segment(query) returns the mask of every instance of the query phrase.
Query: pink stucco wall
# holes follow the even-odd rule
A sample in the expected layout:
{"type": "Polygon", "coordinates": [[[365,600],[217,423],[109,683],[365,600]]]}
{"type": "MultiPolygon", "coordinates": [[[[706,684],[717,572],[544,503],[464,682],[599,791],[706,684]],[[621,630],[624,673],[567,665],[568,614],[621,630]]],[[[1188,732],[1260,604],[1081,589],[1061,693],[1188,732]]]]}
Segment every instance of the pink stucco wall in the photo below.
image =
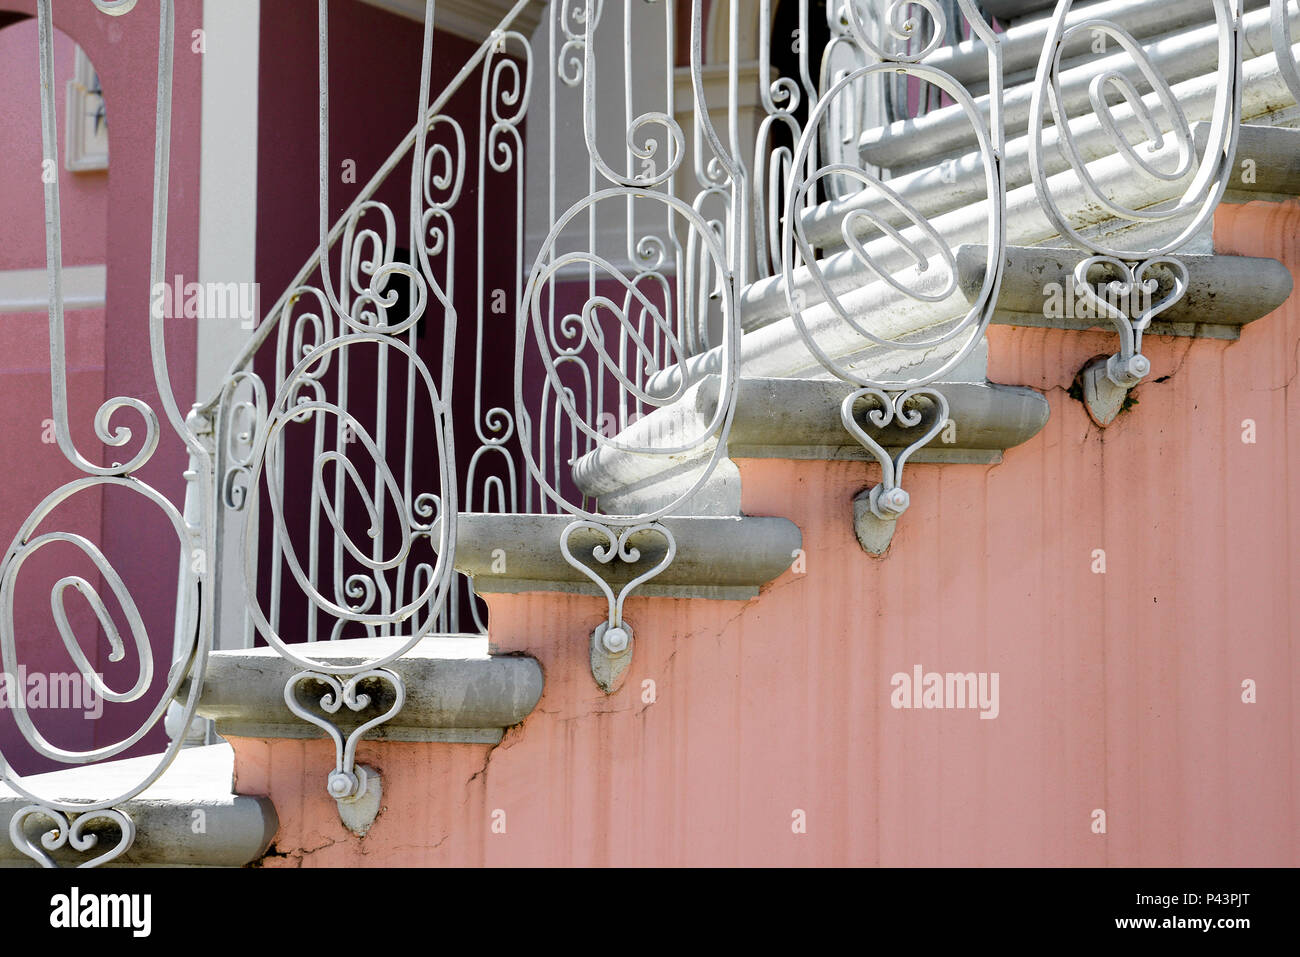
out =
{"type": "MultiPolygon", "coordinates": [[[[624,689],[606,699],[589,678],[585,635],[604,612],[599,600],[547,593],[493,598],[492,639],[498,651],[531,653],[544,667],[547,688],[534,713],[498,746],[366,744],[358,759],[382,769],[386,807],[364,840],[345,832],[322,785],[333,756],[328,743],[236,739],[238,792],[272,796],[282,822],[269,865],[743,864],[1296,866],[1300,865],[1298,609],[1294,593],[1300,545],[1300,397],[1293,388],[1300,335],[1300,296],[1284,306],[1246,329],[1239,343],[1161,338],[1148,343],[1155,370],[1136,407],[1103,433],[1065,392],[1079,367],[1112,344],[1105,335],[1003,328],[991,332],[991,379],[1042,388],[1053,408],[1046,430],[995,466],[911,466],[908,481],[914,503],[883,561],[865,556],[852,536],[849,501],[873,479],[861,464],[743,460],[745,512],[788,516],[804,531],[806,573],[788,572],[748,603],[630,598],[626,613],[637,629],[636,658],[624,689]],[[1000,714],[982,721],[974,711],[894,709],[889,679],[919,664],[927,670],[999,673],[1000,714]],[[1241,700],[1246,679],[1257,682],[1257,702],[1241,700]],[[1241,441],[1246,418],[1255,421],[1256,443],[1241,441]],[[1094,832],[1095,810],[1106,811],[1106,833],[1094,832]],[[806,834],[792,829],[796,810],[805,814],[806,834]],[[1106,572],[1096,573],[1096,548],[1105,550],[1106,572]],[[655,682],[656,701],[643,699],[646,679],[655,682]]],[[[1221,251],[1276,256],[1300,268],[1300,207],[1254,204],[1220,211],[1215,237],[1221,251]]]]}
{"type": "MultiPolygon", "coordinates": [[[[106,308],[70,312],[67,319],[70,427],[80,452],[100,463],[111,453],[93,436],[93,416],[107,397],[134,395],[160,410],[151,364],[148,322],[158,24],[158,0],[143,0],[125,18],[108,17],[88,3],[54,3],[57,72],[71,74],[71,43],[81,44],[100,74],[110,123],[110,170],[105,174],[60,174],[67,265],[107,264],[106,308]]],[[[43,424],[52,417],[46,315],[0,315],[0,391],[6,399],[0,414],[0,450],[13,468],[0,501],[0,538],[6,547],[28,514],[49,492],[82,475],[64,459],[57,446],[42,440],[43,424]]],[[[98,543],[121,574],[149,630],[161,685],[171,653],[178,546],[166,520],[127,492],[95,490],[75,497],[41,529],[80,532],[98,543]]],[[[45,264],[34,19],[0,30],[7,51],[0,61],[5,156],[0,161],[0,208],[4,214],[0,268],[40,268],[45,264]]],[[[202,58],[193,48],[192,31],[201,26],[202,0],[177,0],[169,222],[168,273],[197,279],[202,58]]],[[[16,621],[21,656],[30,669],[73,671],[50,616],[48,580],[69,572],[88,573],[88,563],[65,554],[45,571],[29,565],[16,621]]],[[[77,748],[118,740],[156,700],[156,696],[135,704],[111,706],[99,722],[85,722],[79,712],[45,714],[57,744],[77,748]]],[[[185,449],[164,423],[160,448],[138,476],[180,505],[184,492],[185,449]]],[[[194,401],[195,333],[193,323],[178,319],[166,329],[172,384],[182,409],[194,401]]],[[[133,657],[110,664],[108,642],[94,639],[93,617],[82,600],[68,601],[79,636],[111,686],[131,686],[139,663],[133,657]]],[[[0,745],[21,772],[44,770],[52,765],[25,752],[8,715],[0,715],[0,745]]],[[[0,12],[35,16],[34,0],[0,0],[0,12]]],[[[137,450],[143,428],[130,411],[117,413],[112,423],[133,428],[137,450]]],[[[130,752],[146,753],[160,749],[161,728],[130,752]]],[[[56,101],[63,108],[63,83],[57,82],[56,101]]]]}
{"type": "MultiPolygon", "coordinates": [[[[28,18],[0,29],[0,103],[7,105],[0,124],[5,149],[0,153],[0,221],[0,270],[30,270],[45,267],[44,205],[40,177],[43,156],[36,21],[28,18]]],[[[32,507],[50,492],[64,469],[52,466],[61,457],[51,441],[48,318],[47,313],[0,313],[0,387],[6,399],[0,406],[0,448],[11,462],[46,463],[46,467],[12,469],[0,507],[0,537],[6,546],[32,507]]],[[[55,97],[60,144],[60,195],[64,227],[63,257],[67,266],[104,264],[106,253],[108,177],[106,172],[69,173],[64,169],[66,97],[55,97]]],[[[31,671],[56,672],[70,671],[65,650],[45,633],[50,617],[48,588],[75,559],[68,548],[61,554],[50,548],[25,569],[15,596],[15,623],[20,635],[21,660],[31,671]]],[[[74,407],[94,409],[104,398],[104,309],[69,310],[67,317],[69,398],[74,407]]],[[[96,539],[102,524],[102,495],[93,492],[73,498],[58,514],[59,527],[96,539]]],[[[38,726],[64,747],[90,747],[94,726],[79,717],[51,712],[37,715],[38,726]]],[[[74,74],[76,44],[66,33],[55,31],[55,90],[62,92],[74,74]]],[[[94,636],[98,624],[88,605],[69,601],[70,620],[77,634],[94,636]]],[[[81,448],[95,447],[91,421],[74,423],[74,435],[81,448]]],[[[17,730],[0,714],[0,742],[16,741],[17,730]]]]}

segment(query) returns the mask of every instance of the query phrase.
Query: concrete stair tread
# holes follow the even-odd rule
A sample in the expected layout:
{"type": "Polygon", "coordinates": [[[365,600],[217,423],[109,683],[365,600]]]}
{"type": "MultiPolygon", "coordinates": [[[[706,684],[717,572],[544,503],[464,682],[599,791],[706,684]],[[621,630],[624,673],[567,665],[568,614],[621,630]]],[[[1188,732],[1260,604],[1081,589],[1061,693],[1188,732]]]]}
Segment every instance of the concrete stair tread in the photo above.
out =
{"type": "MultiPolygon", "coordinates": [[[[369,740],[496,744],[507,728],[519,723],[532,711],[542,693],[543,677],[538,661],[526,656],[492,656],[486,636],[432,635],[423,639],[398,660],[384,667],[402,677],[407,699],[397,716],[366,733],[369,740]]],[[[212,720],[222,736],[308,738],[322,737],[326,732],[291,712],[284,699],[286,683],[305,668],[269,648],[217,651],[210,656],[198,709],[199,715],[212,720]]],[[[320,663],[311,670],[331,675],[331,666],[348,669],[397,651],[410,636],[350,639],[289,645],[296,656],[320,663]]],[[[359,724],[385,709],[386,684],[372,692],[372,708],[356,714],[343,709],[327,719],[342,724],[359,724]]]]}
{"type": "MultiPolygon", "coordinates": [[[[693,515],[659,520],[672,534],[677,546],[675,559],[659,575],[636,588],[637,595],[744,600],[756,596],[762,586],[788,569],[803,539],[797,525],[785,518],[730,515],[693,515]]],[[[560,548],[561,534],[574,520],[570,515],[512,514],[462,514],[458,519],[457,569],[472,578],[478,594],[556,591],[594,595],[603,593],[591,578],[565,560],[560,548]]],[[[667,542],[661,534],[650,530],[633,535],[628,542],[642,554],[635,564],[617,561],[605,565],[592,556],[594,546],[609,544],[604,536],[585,530],[575,535],[570,543],[572,554],[616,588],[658,564],[666,555],[667,542]]]]}
{"type": "MultiPolygon", "coordinates": [[[[268,798],[233,794],[233,748],[224,743],[182,750],[160,778],[138,796],[118,806],[137,825],[134,843],[121,857],[106,866],[240,866],[262,857],[279,826],[275,810],[268,798]]],[[[90,803],[129,789],[156,768],[158,756],[150,755],[32,775],[25,780],[27,789],[47,799],[70,803],[90,803]]],[[[0,824],[5,836],[0,842],[0,866],[37,866],[37,862],[14,847],[7,834],[14,813],[34,802],[6,786],[0,786],[0,824]]],[[[117,842],[116,828],[104,822],[91,822],[87,831],[99,835],[98,846],[86,855],[69,855],[69,864],[104,851],[117,842]]],[[[24,832],[34,841],[52,826],[51,820],[29,816],[24,832]]]]}
{"type": "MultiPolygon", "coordinates": [[[[843,428],[839,407],[854,386],[832,379],[742,378],[726,456],[700,492],[689,503],[697,514],[736,515],[740,513],[740,481],[734,458],[780,458],[810,460],[868,460],[868,452],[843,428]]],[[[938,439],[909,458],[914,463],[992,464],[998,462],[1005,450],[1027,441],[1045,426],[1050,408],[1045,398],[1033,389],[975,381],[934,383],[948,400],[953,428],[950,442],[938,439]]],[[[604,446],[577,461],[573,473],[578,486],[613,510],[628,512],[649,508],[683,494],[707,464],[717,445],[712,439],[689,453],[668,458],[630,453],[604,446]]],[[[643,445],[649,436],[658,435],[676,446],[684,436],[698,435],[716,415],[721,379],[707,375],[678,401],[638,420],[624,435],[629,445],[643,445]]],[[[917,439],[916,433],[888,427],[877,438],[886,449],[901,449],[917,439]]],[[[983,351],[975,356],[982,369],[983,351]]]]}

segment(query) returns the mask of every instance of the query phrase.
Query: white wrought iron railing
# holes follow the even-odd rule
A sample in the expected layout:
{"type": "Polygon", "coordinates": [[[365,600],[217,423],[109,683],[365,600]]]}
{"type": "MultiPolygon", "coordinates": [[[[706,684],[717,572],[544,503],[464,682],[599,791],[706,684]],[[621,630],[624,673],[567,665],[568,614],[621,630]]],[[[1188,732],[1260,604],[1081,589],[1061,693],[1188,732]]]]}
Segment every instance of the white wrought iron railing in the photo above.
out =
{"type": "MultiPolygon", "coordinates": [[[[158,509],[176,532],[181,555],[206,548],[215,510],[209,453],[188,428],[173,393],[166,364],[163,320],[150,313],[154,382],[167,425],[185,443],[198,467],[195,473],[197,523],[189,523],[175,504],[134,475],[153,457],[163,433],[158,412],[140,400],[123,396],[104,401],[95,416],[95,436],[109,448],[137,447],[131,455],[104,467],[75,448],[69,423],[59,181],[57,176],[44,176],[53,420],[61,453],[84,476],[59,487],[34,508],[7,551],[0,574],[0,650],[6,675],[19,672],[14,615],[14,592],[21,567],[45,548],[60,542],[81,551],[117,602],[131,632],[129,650],[138,660],[136,680],[126,690],[109,687],[97,673],[71,629],[64,602],[69,587],[90,603],[114,661],[124,659],[129,649],[95,584],[84,574],[61,577],[51,593],[51,608],[57,632],[82,682],[104,701],[121,704],[154,698],[144,718],[110,743],[78,751],[54,745],[32,719],[24,695],[16,695],[10,707],[26,745],[42,757],[64,764],[87,764],[109,760],[127,751],[162,721],[187,678],[191,682],[180,708],[188,719],[196,709],[213,632],[212,607],[197,597],[207,576],[185,574],[180,585],[185,609],[177,630],[173,662],[162,689],[154,688],[155,646],[119,573],[97,543],[84,536],[45,527],[56,506],[104,487],[116,487],[130,493],[140,506],[158,509]],[[144,436],[138,438],[129,427],[113,421],[118,410],[128,410],[142,419],[144,436]]],[[[51,853],[66,848],[85,854],[100,841],[89,825],[108,826],[119,835],[115,847],[90,861],[99,864],[118,857],[133,841],[134,823],[117,805],[142,792],[161,776],[184,744],[184,734],[175,734],[152,766],[130,788],[92,802],[72,802],[30,791],[25,778],[14,771],[9,755],[0,755],[0,768],[6,785],[33,802],[12,816],[9,835],[17,847],[48,866],[55,865],[51,853]],[[46,821],[37,846],[27,828],[34,821],[46,821]]],[[[174,12],[169,0],[160,9],[153,220],[150,289],[166,277],[167,217],[174,12]]],[[[38,0],[37,8],[43,154],[48,159],[58,155],[53,80],[54,41],[51,0],[38,0]]],[[[129,14],[136,0],[94,0],[95,6],[109,15],[129,14]]]]}
{"type": "MultiPolygon", "coordinates": [[[[13,588],[21,565],[53,541],[73,545],[88,557],[129,623],[139,679],[120,691],[100,682],[59,607],[69,587],[87,598],[117,659],[129,651],[94,583],[71,575],[55,586],[54,624],[77,669],[110,703],[158,699],[142,722],[111,744],[79,752],[52,747],[20,705],[14,712],[24,739],[42,757],[72,765],[120,756],[167,717],[168,743],[153,770],[126,790],[89,804],[36,793],[1,755],[5,782],[32,801],[10,824],[13,843],[45,864],[116,834],[109,860],[131,844],[133,824],[121,806],[154,783],[188,738],[211,649],[266,643],[300,669],[285,688],[286,706],[333,737],[337,758],[326,787],[341,802],[359,799],[368,785],[354,753],[362,734],[400,711],[406,691],[394,664],[427,637],[487,628],[483,610],[454,567],[458,514],[482,511],[567,515],[554,549],[602,590],[609,609],[591,637],[594,654],[630,654],[624,599],[674,560],[677,545],[664,517],[684,514],[724,457],[740,379],[792,342],[843,389],[842,425],[882,467],[863,518],[889,529],[909,504],[903,466],[949,419],[943,381],[978,349],[996,307],[1009,243],[1031,237],[1030,218],[1088,252],[1075,278],[1119,332],[1119,349],[1094,378],[1124,392],[1147,374],[1141,334],[1187,287],[1177,254],[1206,224],[1226,187],[1242,112],[1244,36],[1257,29],[1272,37],[1278,81],[1297,94],[1294,0],[1243,18],[1241,0],[1205,0],[1200,18],[1181,0],[1174,22],[1210,31],[1211,88],[1196,74],[1171,85],[1148,46],[1160,27],[1136,0],[1107,0],[1080,9],[1059,0],[1051,17],[1003,30],[974,0],[790,0],[758,2],[756,116],[741,108],[746,3],[714,4],[712,31],[726,30],[726,63],[705,63],[706,4],[668,0],[519,0],[444,89],[432,89],[439,36],[435,0],[426,3],[418,100],[412,128],[336,222],[330,223],[330,4],[319,0],[319,246],[261,321],[216,393],[183,415],[169,383],[163,319],[151,318],[153,369],[164,421],[191,455],[184,509],[135,477],[164,436],[159,413],[134,397],[110,398],[95,415],[96,436],[109,447],[137,449],[125,462],[99,467],[72,445],[65,378],[58,179],[45,184],[54,421],[63,455],[84,474],[38,504],[6,553],[0,576],[0,647],[7,672],[18,662],[13,588]],[[41,528],[56,503],[113,484],[166,515],[182,551],[173,652],[165,687],[153,679],[155,646],[110,560],[85,537],[41,528]],[[658,507],[620,515],[581,493],[573,463],[609,452],[669,460],[707,448],[706,466],[658,507]],[[717,413],[693,434],[657,428],[704,375],[718,376],[717,413]],[[1115,219],[1153,228],[1127,244],[1076,224],[1077,192],[1115,219]],[[384,653],[347,666],[313,653],[313,643],[362,636],[391,638],[384,653]],[[959,291],[955,246],[969,241],[984,246],[983,284],[971,297],[959,291]],[[876,438],[891,423],[916,438],[907,448],[885,448],[876,438]],[[1204,110],[1210,127],[1199,153],[1185,109],[1204,110]],[[127,410],[144,420],[142,438],[110,420],[127,410]],[[533,37],[516,27],[534,7],[544,15],[533,37]],[[405,176],[406,207],[379,198],[405,176]],[[621,563],[636,571],[618,588],[603,572],[621,563]],[[456,94],[478,86],[477,111],[467,116],[456,94]],[[725,103],[707,95],[716,72],[725,72],[725,103]],[[1097,286],[1099,266],[1117,269],[1123,281],[1097,286]],[[1009,95],[1007,73],[1038,69],[1009,95]],[[772,52],[787,47],[795,57],[787,74],[772,52]],[[1092,52],[1096,35],[1126,56],[1092,52]],[[789,37],[772,34],[777,15],[794,26],[789,37]],[[350,731],[334,717],[355,712],[350,731]]],[[[152,287],[165,277],[173,0],[160,0],[152,287]]],[[[50,0],[39,0],[44,154],[55,155],[50,0]]],[[[136,0],[92,0],[106,14],[129,14],[136,0]]]]}

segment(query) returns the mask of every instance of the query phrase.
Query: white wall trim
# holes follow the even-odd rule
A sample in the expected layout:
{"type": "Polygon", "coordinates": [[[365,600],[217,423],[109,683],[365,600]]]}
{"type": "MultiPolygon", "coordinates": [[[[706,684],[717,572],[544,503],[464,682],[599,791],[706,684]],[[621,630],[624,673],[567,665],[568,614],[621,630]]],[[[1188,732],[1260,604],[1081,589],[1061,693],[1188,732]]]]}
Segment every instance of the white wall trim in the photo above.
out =
{"type": "MultiPolygon", "coordinates": [[[[47,312],[49,304],[47,269],[41,268],[0,271],[0,313],[47,312]]],[[[65,310],[103,308],[106,301],[106,264],[63,267],[63,291],[65,310]]]]}
{"type": "MultiPolygon", "coordinates": [[[[258,106],[260,0],[204,0],[203,17],[205,44],[202,67],[202,106],[198,282],[204,283],[254,283],[255,277],[257,202],[258,106]]],[[[216,391],[249,332],[226,320],[198,320],[196,399],[203,402],[216,391]]]]}
{"type": "MultiPolygon", "coordinates": [[[[203,62],[199,253],[199,282],[252,283],[256,278],[256,253],[260,0],[204,0],[203,21],[206,42],[203,62]]],[[[216,393],[251,332],[226,319],[201,319],[197,321],[196,396],[201,403],[216,393]]],[[[220,619],[217,623],[217,648],[238,647],[243,641],[243,609],[246,603],[238,548],[223,553],[220,619]]]]}

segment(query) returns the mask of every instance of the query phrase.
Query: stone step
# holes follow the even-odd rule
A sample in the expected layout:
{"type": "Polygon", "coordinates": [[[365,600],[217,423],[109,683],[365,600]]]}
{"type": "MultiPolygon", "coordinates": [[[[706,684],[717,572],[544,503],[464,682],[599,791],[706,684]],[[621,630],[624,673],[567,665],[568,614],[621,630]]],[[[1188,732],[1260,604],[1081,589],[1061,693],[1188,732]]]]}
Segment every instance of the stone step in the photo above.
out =
{"type": "MultiPolygon", "coordinates": [[[[1176,257],[1187,266],[1189,287],[1183,300],[1152,323],[1153,334],[1236,339],[1242,326],[1270,313],[1286,300],[1292,291],[1291,273],[1275,259],[1189,252],[1176,257]]],[[[914,300],[873,279],[867,268],[857,263],[856,280],[845,277],[840,302],[854,316],[873,316],[872,328],[878,336],[899,339],[924,335],[966,314],[983,282],[987,265],[987,246],[971,243],[956,246],[957,289],[946,299],[936,302],[914,300]]],[[[1112,328],[1107,322],[1080,316],[1073,307],[1056,316],[1050,308],[1051,284],[1068,289],[1076,265],[1088,256],[1081,250],[1042,246],[1009,246],[1006,251],[1007,267],[993,321],[997,323],[1073,329],[1112,328]]],[[[819,378],[827,374],[807,348],[787,308],[784,313],[762,321],[751,317],[741,344],[741,372],[746,378],[819,378]]],[[[881,376],[908,369],[917,362],[915,350],[886,348],[868,343],[825,303],[804,310],[805,322],[825,353],[853,368],[881,376]]],[[[721,371],[723,355],[718,348],[658,373],[648,381],[650,393],[664,395],[675,393],[683,375],[691,384],[721,371]]],[[[764,294],[776,313],[786,298],[779,278],[764,294]]],[[[941,268],[916,284],[918,289],[946,279],[941,268]]],[[[939,353],[928,361],[939,362],[947,357],[939,353]]],[[[965,381],[981,381],[978,373],[965,381]]]]}
{"type": "MultiPolygon", "coordinates": [[[[541,670],[533,659],[520,656],[495,657],[490,653],[487,638],[479,635],[436,635],[424,639],[388,668],[402,678],[406,691],[406,702],[394,718],[368,731],[366,739],[415,742],[498,743],[505,729],[522,722],[536,704],[544,687],[541,670]]],[[[209,659],[197,713],[213,721],[218,734],[238,737],[317,738],[323,730],[291,713],[285,701],[285,684],[303,669],[270,647],[214,652],[209,659]]],[[[346,668],[377,659],[398,649],[408,638],[386,637],[289,645],[298,656],[322,662],[317,670],[329,675],[331,665],[346,668]]]]}
{"type": "MultiPolygon", "coordinates": [[[[1067,18],[1067,27],[1089,19],[1105,19],[1119,24],[1139,41],[1207,22],[1214,16],[1207,0],[1163,0],[1159,4],[1146,0],[1084,0],[1074,4],[1067,18]]],[[[1055,0],[982,0],[981,7],[1006,23],[1008,19],[1013,21],[1001,35],[1002,60],[1008,83],[1019,75],[1033,76],[1049,31],[1055,0]]],[[[961,43],[937,49],[925,62],[949,73],[973,93],[983,93],[987,80],[987,49],[977,40],[967,40],[961,43]]],[[[1092,56],[1092,34],[1086,31],[1066,45],[1064,58],[1067,62],[1077,57],[1092,56]]],[[[1245,0],[1243,8],[1248,11],[1267,7],[1270,0],[1245,0]]]]}
{"type": "MultiPolygon", "coordinates": [[[[259,859],[269,847],[279,826],[275,808],[268,798],[233,794],[233,750],[227,743],[181,750],[160,779],[138,796],[118,806],[135,824],[134,839],[126,850],[103,866],[184,866],[239,867],[259,859]]],[[[51,800],[89,804],[128,790],[157,767],[158,756],[145,756],[30,776],[25,789],[51,800]]],[[[42,848],[41,837],[51,832],[57,822],[39,813],[24,816],[21,830],[29,848],[64,866],[82,864],[97,856],[111,854],[121,838],[119,826],[102,819],[88,821],[86,833],[96,836],[95,846],[83,854],[64,848],[52,851],[42,848]]],[[[37,859],[18,850],[9,837],[14,815],[34,802],[0,784],[0,866],[37,866],[37,859]]]]}
{"type": "MultiPolygon", "coordinates": [[[[1178,255],[1177,259],[1188,268],[1188,286],[1182,298],[1152,321],[1149,334],[1236,340],[1245,326],[1269,314],[1288,299],[1294,286],[1290,271],[1277,260],[1229,255],[1178,255]]],[[[1076,266],[1088,257],[1078,249],[1043,247],[1009,247],[1006,253],[1006,267],[993,322],[1000,324],[1082,330],[1097,328],[1113,330],[1114,326],[1104,318],[1078,310],[1079,303],[1069,295],[1076,266]]],[[[960,248],[956,255],[962,290],[973,303],[985,278],[986,247],[972,245],[960,248]]],[[[1157,270],[1152,273],[1162,284],[1152,298],[1156,303],[1173,289],[1170,274],[1157,270]]],[[[1116,271],[1099,265],[1093,275],[1094,284],[1121,278],[1116,271]]]]}
{"type": "MultiPolygon", "coordinates": [[[[742,324],[748,332],[790,315],[787,287],[802,301],[806,314],[825,301],[827,289],[851,307],[859,298],[864,309],[879,301],[888,288],[855,252],[846,250],[825,253],[816,263],[816,273],[808,265],[793,269],[790,282],[781,274],[749,284],[739,296],[742,324]]],[[[1072,170],[1050,176],[1048,186],[1060,210],[1075,229],[1094,235],[1100,240],[1139,249],[1154,248],[1172,239],[1176,230],[1166,223],[1145,227],[1115,220],[1081,188],[1072,170]]],[[[1148,208],[1175,198],[1188,184],[1182,181],[1157,190],[1134,177],[1123,156],[1114,153],[1089,164],[1089,171],[1104,192],[1116,203],[1136,209],[1148,208]]],[[[1060,232],[1044,210],[1033,184],[1013,189],[1007,195],[1006,237],[1009,246],[1061,245],[1060,232]]],[[[862,246],[879,268],[907,287],[933,286],[944,280],[943,269],[918,270],[906,250],[892,237],[866,238],[862,246]]],[[[990,227],[987,206],[983,199],[928,219],[929,225],[952,249],[962,244],[988,244],[990,227]]],[[[1283,176],[1282,172],[1272,172],[1271,154],[1261,154],[1254,173],[1263,167],[1268,182],[1283,176]]],[[[919,227],[903,228],[902,235],[929,248],[919,227]]],[[[1188,252],[1212,252],[1208,236],[1188,252]]],[[[1290,163],[1277,156],[1278,170],[1290,169],[1290,163]]]]}
{"type": "MultiPolygon", "coordinates": [[[[974,142],[949,144],[931,143],[919,131],[909,148],[931,160],[914,170],[897,174],[888,181],[890,188],[920,215],[932,220],[970,206],[986,206],[985,161],[974,142]]],[[[911,225],[906,216],[876,190],[864,190],[820,204],[800,214],[803,230],[810,244],[828,254],[844,248],[845,218],[862,210],[898,229],[911,225]]],[[[1274,125],[1279,119],[1294,118],[1296,102],[1272,53],[1246,61],[1243,68],[1242,117],[1245,124],[1274,125]]],[[[1215,110],[1216,76],[1208,72],[1172,86],[1173,93],[1202,146],[1215,110]]],[[[1112,140],[1089,110],[1073,113],[1072,133],[1083,160],[1093,166],[1105,189],[1115,188],[1102,178],[1116,156],[1112,140]]],[[[1033,194],[1029,161],[1030,140],[1023,130],[1006,141],[1003,166],[1011,213],[1015,211],[1021,189],[1033,194]]],[[[1055,127],[1048,125],[1043,132],[1043,171],[1053,180],[1054,193],[1069,194],[1074,175],[1058,144],[1055,127]]],[[[1147,139],[1126,103],[1112,110],[1119,129],[1135,143],[1147,139]]],[[[1182,194],[1190,178],[1155,186],[1145,205],[1155,205],[1182,194]]],[[[858,215],[850,231],[861,241],[879,234],[868,218],[858,215]]],[[[1255,166],[1289,168],[1286,158],[1263,153],[1255,166]]],[[[1137,179],[1126,163],[1117,168],[1120,179],[1137,179]]],[[[1242,159],[1253,156],[1243,143],[1237,151],[1242,159]]],[[[1010,241],[1030,244],[1035,241],[1012,235],[1010,241]]],[[[1152,108],[1157,104],[1153,93],[1143,99],[1152,108]]],[[[1140,207],[1144,198],[1140,193],[1131,199],[1140,207]]],[[[1165,111],[1155,108],[1156,119],[1163,120],[1165,111]]]]}
{"type": "MultiPolygon", "coordinates": [[[[975,133],[963,108],[955,104],[910,119],[862,131],[857,145],[865,163],[898,172],[919,166],[928,166],[930,157],[960,155],[976,149],[975,133]]],[[[1145,51],[1157,73],[1172,85],[1212,83],[1218,68],[1218,28],[1208,3],[1202,5],[1194,19],[1158,25],[1158,33],[1141,38],[1145,51]]],[[[1086,47],[1076,61],[1064,60],[1060,80],[1061,94],[1069,115],[1076,117],[1091,113],[1090,85],[1094,77],[1107,70],[1127,76],[1145,91],[1147,83],[1128,53],[1109,41],[1106,53],[1098,55],[1086,47]]],[[[1025,136],[1031,112],[1031,101],[1034,85],[1032,71],[1018,83],[1008,67],[1002,117],[1008,141],[1025,136]]],[[[1243,48],[1247,63],[1273,53],[1270,10],[1265,6],[1243,16],[1243,48]]],[[[1293,42],[1300,41],[1300,13],[1291,7],[1290,14],[1293,42]]],[[[986,122],[990,104],[986,95],[975,102],[986,122]]],[[[1164,11],[1165,5],[1147,4],[1146,16],[1164,11]]],[[[1035,70],[1042,45],[1033,50],[1035,70]]],[[[987,58],[976,76],[987,75],[987,58]]],[[[1187,97],[1180,92],[1177,99],[1182,104],[1187,97]]]]}
{"type": "MultiPolygon", "coordinates": [[[[1300,195],[1300,129],[1254,124],[1246,124],[1241,127],[1237,153],[1237,169],[1225,197],[1226,202],[1240,202],[1261,201],[1284,202],[1293,200],[1300,195]]],[[[1206,129],[1197,129],[1198,146],[1203,145],[1206,129]]]]}
{"type": "MultiPolygon", "coordinates": [[[[840,381],[824,379],[746,378],[741,381],[732,425],[727,437],[726,459],[690,503],[694,512],[735,516],[741,511],[741,477],[735,465],[736,459],[871,460],[869,455],[841,424],[841,404],[854,387],[840,381]]],[[[1029,440],[1046,424],[1049,408],[1045,397],[1031,389],[976,381],[935,383],[948,401],[952,429],[912,455],[911,463],[996,464],[1005,450],[1029,440]]],[[[717,444],[715,440],[672,460],[626,452],[606,446],[577,460],[573,478],[586,494],[599,497],[605,509],[630,513],[660,507],[680,495],[696,481],[713,455],[717,444]]],[[[623,435],[629,444],[638,444],[657,434],[663,442],[677,444],[682,438],[700,434],[717,413],[721,378],[711,374],[695,384],[681,400],[643,417],[623,435]]],[[[891,455],[916,440],[916,432],[890,427],[877,432],[877,440],[891,455]]]]}
{"type": "MultiPolygon", "coordinates": [[[[798,526],[783,517],[740,517],[738,503],[729,515],[721,505],[703,506],[694,503],[689,517],[666,517],[658,523],[670,532],[676,544],[676,557],[661,573],[635,588],[638,595],[744,600],[755,597],[761,587],[787,570],[803,541],[798,526]]],[[[560,591],[578,594],[604,594],[592,577],[565,560],[559,542],[573,518],[567,515],[479,513],[458,516],[456,570],[470,576],[479,595],[541,591],[560,591]]],[[[587,528],[574,534],[568,545],[575,558],[613,587],[620,587],[662,562],[667,554],[667,540],[654,530],[635,533],[628,543],[641,553],[639,561],[602,563],[593,555],[596,546],[609,546],[607,537],[587,528]]],[[[638,495],[618,497],[618,512],[639,514],[638,495]]],[[[662,488],[646,488],[644,500],[665,502],[662,488]]],[[[648,485],[658,486],[653,475],[648,485]]]]}

